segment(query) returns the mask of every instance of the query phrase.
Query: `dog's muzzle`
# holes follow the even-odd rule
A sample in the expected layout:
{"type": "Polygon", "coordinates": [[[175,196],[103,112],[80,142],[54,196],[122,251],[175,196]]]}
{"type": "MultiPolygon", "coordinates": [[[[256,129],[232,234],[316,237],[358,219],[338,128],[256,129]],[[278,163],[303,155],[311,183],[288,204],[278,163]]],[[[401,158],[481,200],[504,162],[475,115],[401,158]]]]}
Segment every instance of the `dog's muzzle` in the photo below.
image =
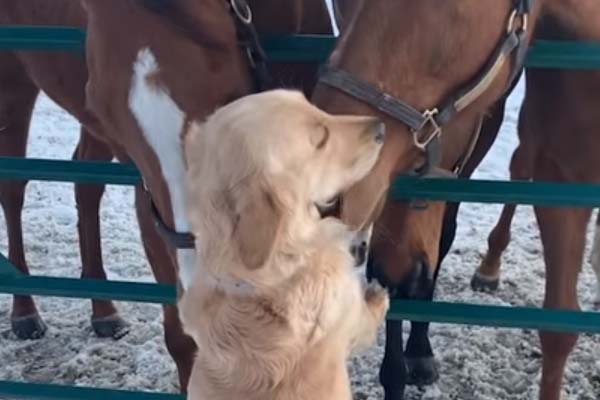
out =
{"type": "Polygon", "coordinates": [[[350,251],[355,261],[355,266],[360,267],[364,265],[367,259],[368,249],[368,244],[364,241],[358,243],[353,243],[351,247],[350,251]]]}
{"type": "Polygon", "coordinates": [[[354,258],[356,267],[361,267],[366,264],[369,252],[369,245],[372,233],[372,225],[365,230],[357,232],[355,236],[352,241],[350,251],[354,258]]]}

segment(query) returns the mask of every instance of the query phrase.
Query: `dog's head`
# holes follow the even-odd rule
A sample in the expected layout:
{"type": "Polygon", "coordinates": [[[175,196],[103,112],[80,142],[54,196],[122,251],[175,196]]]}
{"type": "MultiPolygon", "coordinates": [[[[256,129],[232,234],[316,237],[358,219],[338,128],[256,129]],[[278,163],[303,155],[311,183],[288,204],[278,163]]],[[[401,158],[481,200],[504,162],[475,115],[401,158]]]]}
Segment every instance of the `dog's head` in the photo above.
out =
{"type": "Polygon", "coordinates": [[[185,151],[188,170],[189,213],[201,258],[205,258],[218,248],[222,249],[218,254],[212,253],[216,258],[223,257],[224,245],[237,253],[233,261],[240,261],[247,270],[256,270],[265,265],[281,241],[302,241],[311,235],[311,229],[324,217],[322,210],[348,188],[366,175],[374,165],[383,143],[384,126],[377,118],[367,117],[329,115],[310,104],[299,91],[275,90],[245,97],[219,109],[203,124],[193,124],[186,136],[185,151]]]}

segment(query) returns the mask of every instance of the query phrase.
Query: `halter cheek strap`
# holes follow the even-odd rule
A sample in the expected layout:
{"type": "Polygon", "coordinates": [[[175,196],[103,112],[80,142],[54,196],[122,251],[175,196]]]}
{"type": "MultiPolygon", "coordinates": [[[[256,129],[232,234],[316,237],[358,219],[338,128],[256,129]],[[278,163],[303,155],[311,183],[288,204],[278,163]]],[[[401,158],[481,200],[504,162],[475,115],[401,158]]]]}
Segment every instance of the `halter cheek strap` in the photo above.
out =
{"type": "MultiPolygon", "coordinates": [[[[246,0],[226,0],[236,26],[238,41],[244,52],[248,60],[257,91],[264,91],[273,87],[273,81],[267,67],[267,55],[263,48],[254,25],[252,11],[246,0]]],[[[151,211],[155,226],[160,235],[164,238],[171,248],[180,249],[195,249],[195,239],[193,233],[183,232],[178,232],[167,225],[161,217],[159,212],[148,190],[144,185],[144,189],[150,203],[151,211]]]]}
{"type": "Polygon", "coordinates": [[[235,22],[239,44],[244,50],[253,74],[257,91],[261,92],[269,89],[273,87],[273,80],[268,70],[267,63],[267,56],[262,46],[256,29],[254,25],[252,11],[246,0],[229,0],[229,6],[235,22]]]}

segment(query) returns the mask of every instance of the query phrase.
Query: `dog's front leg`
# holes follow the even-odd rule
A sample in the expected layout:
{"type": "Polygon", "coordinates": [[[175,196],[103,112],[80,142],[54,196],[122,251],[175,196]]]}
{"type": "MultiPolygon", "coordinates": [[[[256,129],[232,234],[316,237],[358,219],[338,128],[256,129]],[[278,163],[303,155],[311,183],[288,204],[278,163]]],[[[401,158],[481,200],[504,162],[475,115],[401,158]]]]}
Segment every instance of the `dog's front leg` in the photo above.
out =
{"type": "Polygon", "coordinates": [[[378,329],[384,322],[390,303],[389,296],[386,290],[378,284],[369,284],[361,293],[361,302],[360,314],[358,315],[356,336],[353,339],[353,347],[358,350],[372,345],[376,340],[378,329]]]}

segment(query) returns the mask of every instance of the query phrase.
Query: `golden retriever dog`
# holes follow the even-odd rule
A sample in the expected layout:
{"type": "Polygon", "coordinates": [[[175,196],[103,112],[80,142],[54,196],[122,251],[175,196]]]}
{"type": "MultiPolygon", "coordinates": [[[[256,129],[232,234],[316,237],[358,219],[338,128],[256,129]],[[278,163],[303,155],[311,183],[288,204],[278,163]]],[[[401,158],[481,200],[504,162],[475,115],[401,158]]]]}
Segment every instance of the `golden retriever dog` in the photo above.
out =
{"type": "Polygon", "coordinates": [[[180,312],[185,329],[196,341],[198,348],[187,396],[192,400],[348,400],[352,399],[346,362],[351,351],[372,344],[389,307],[389,298],[381,287],[364,287],[355,271],[349,248],[352,234],[340,220],[323,215],[322,207],[366,175],[375,164],[383,143],[385,126],[375,117],[332,116],[311,105],[299,91],[275,90],[245,97],[219,109],[202,124],[191,123],[184,144],[187,165],[188,212],[196,239],[198,264],[195,276],[180,300],[180,312]]]}

